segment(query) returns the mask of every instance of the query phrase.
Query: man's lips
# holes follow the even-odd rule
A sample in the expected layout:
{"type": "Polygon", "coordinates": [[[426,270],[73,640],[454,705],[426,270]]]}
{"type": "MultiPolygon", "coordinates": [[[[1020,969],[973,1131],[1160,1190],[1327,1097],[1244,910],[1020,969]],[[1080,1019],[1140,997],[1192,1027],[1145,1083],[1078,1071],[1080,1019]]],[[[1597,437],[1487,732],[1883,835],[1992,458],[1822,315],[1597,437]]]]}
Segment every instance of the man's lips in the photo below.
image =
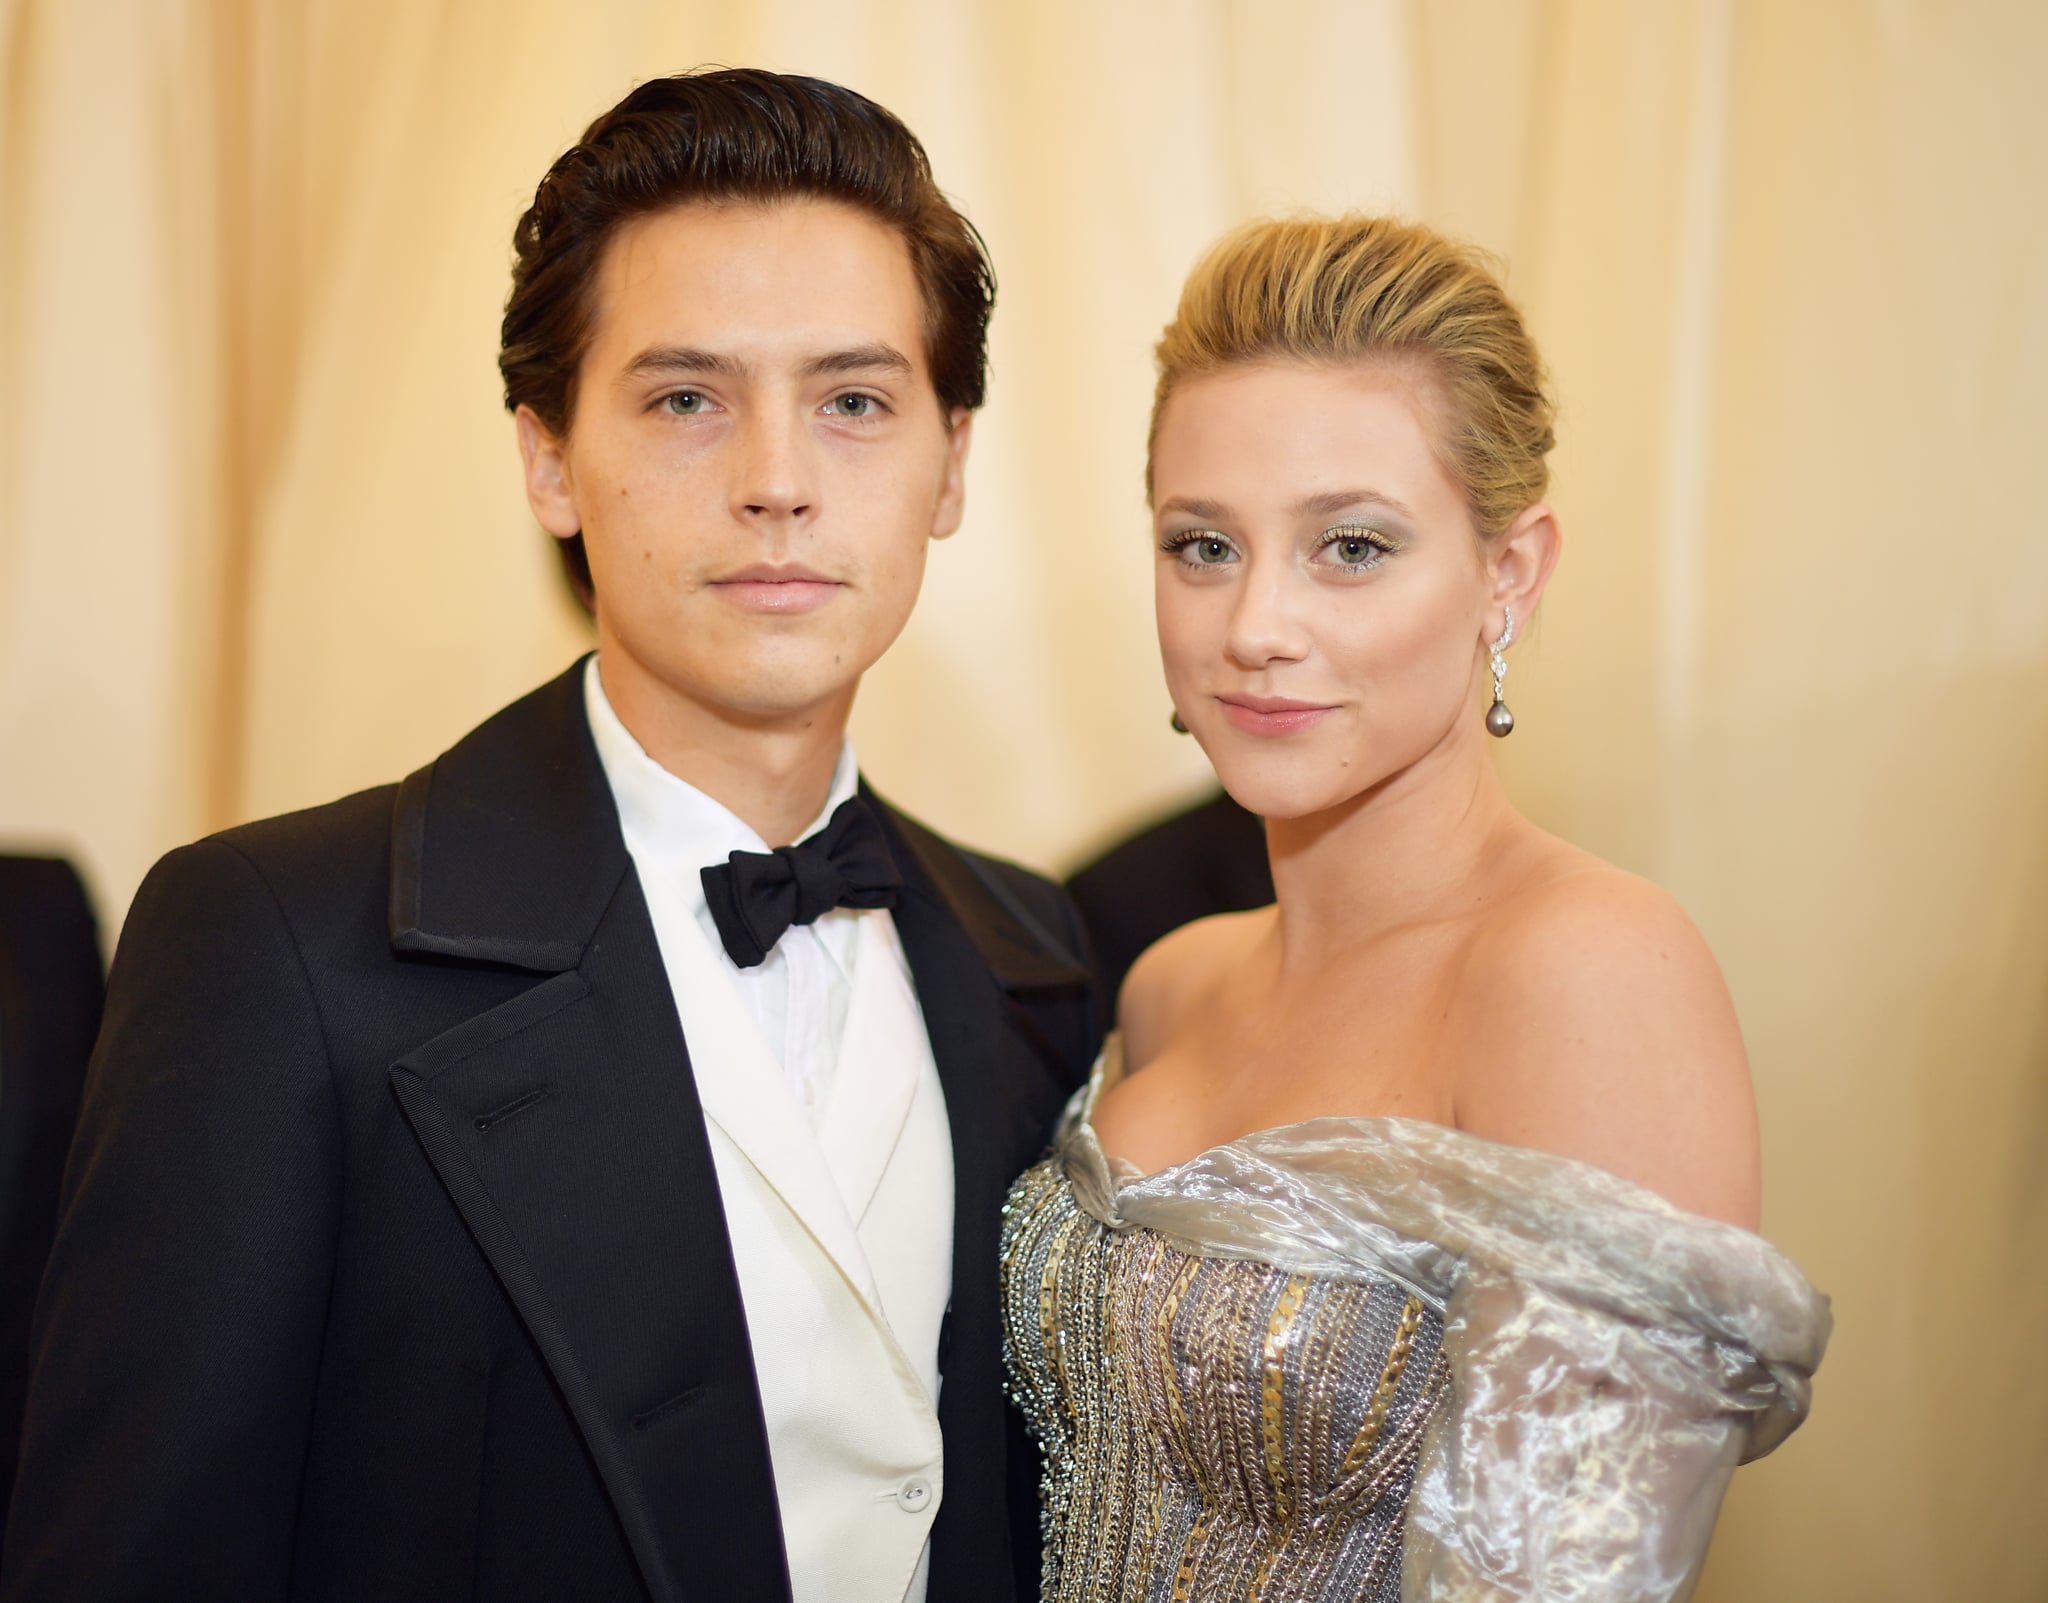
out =
{"type": "Polygon", "coordinates": [[[801,565],[752,564],[712,580],[710,588],[729,601],[749,611],[785,614],[807,612],[823,605],[844,587],[842,583],[801,565]]]}
{"type": "Polygon", "coordinates": [[[1217,697],[1227,717],[1236,728],[1255,735],[1278,736],[1293,733],[1308,728],[1335,709],[1329,705],[1279,697],[1266,697],[1247,694],[1236,694],[1217,697]]]}

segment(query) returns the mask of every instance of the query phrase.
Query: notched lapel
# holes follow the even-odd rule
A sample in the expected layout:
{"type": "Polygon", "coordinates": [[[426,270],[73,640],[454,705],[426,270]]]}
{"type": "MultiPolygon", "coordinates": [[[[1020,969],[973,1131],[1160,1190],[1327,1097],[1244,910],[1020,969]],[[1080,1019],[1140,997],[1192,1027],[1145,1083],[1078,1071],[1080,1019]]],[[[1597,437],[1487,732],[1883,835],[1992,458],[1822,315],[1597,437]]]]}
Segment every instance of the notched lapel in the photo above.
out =
{"type": "Polygon", "coordinates": [[[557,974],[505,1002],[441,1034],[401,1058],[395,1068],[427,1083],[479,1052],[534,1025],[588,995],[589,987],[580,974],[571,972],[557,974]]]}
{"type": "Polygon", "coordinates": [[[785,1567],[766,1440],[736,1274],[686,1052],[634,879],[597,931],[583,969],[559,974],[408,1053],[391,1070],[395,1093],[424,1150],[556,1379],[611,1496],[655,1599],[772,1594],[785,1567]]]}
{"type": "Polygon", "coordinates": [[[404,780],[394,802],[388,909],[389,940],[398,952],[472,960],[546,974],[574,968],[630,863],[620,833],[613,799],[588,731],[579,665],[497,714],[432,763],[404,780]]]}
{"type": "Polygon", "coordinates": [[[863,795],[883,818],[906,875],[906,894],[935,902],[979,954],[997,983],[1014,994],[1085,989],[1093,980],[1088,966],[1025,908],[1003,883],[973,858],[882,801],[863,785],[863,795]]]}
{"type": "Polygon", "coordinates": [[[863,790],[884,821],[906,879],[895,916],[948,1101],[958,1163],[984,1147],[989,1118],[999,1117],[1008,1143],[1040,1130],[1048,1103],[1054,1111],[1072,1088],[1072,1070],[1032,1020],[1029,1004],[1085,997],[1094,980],[1087,964],[1041,923],[991,871],[971,857],[863,790]],[[990,1073],[999,1045],[1006,1061],[1027,1072],[990,1073]]]}
{"type": "Polygon", "coordinates": [[[666,973],[580,707],[580,666],[492,720],[401,789],[395,826],[390,897],[392,946],[400,952],[530,970],[547,978],[407,1052],[390,1069],[394,1093],[423,1150],[561,1389],[656,1601],[787,1597],[787,1570],[750,1344],[704,1120],[666,973]]]}
{"type": "Polygon", "coordinates": [[[812,1236],[865,1303],[879,1312],[879,1295],[852,1216],[826,1165],[818,1138],[788,1088],[784,1075],[709,943],[693,925],[673,931],[665,948],[672,985],[690,1006],[692,1036],[699,1048],[694,1080],[699,1104],[812,1236]]]}

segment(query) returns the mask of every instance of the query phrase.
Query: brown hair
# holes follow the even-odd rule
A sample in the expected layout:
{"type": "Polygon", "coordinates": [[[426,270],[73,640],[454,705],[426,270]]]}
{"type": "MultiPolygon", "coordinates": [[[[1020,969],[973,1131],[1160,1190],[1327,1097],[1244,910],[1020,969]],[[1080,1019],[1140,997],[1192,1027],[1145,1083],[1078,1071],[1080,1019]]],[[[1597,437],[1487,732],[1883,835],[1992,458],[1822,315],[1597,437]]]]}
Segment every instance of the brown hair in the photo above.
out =
{"type": "MultiPolygon", "coordinates": [[[[751,69],[713,69],[660,78],[640,85],[596,121],[551,167],[515,229],[512,287],[502,323],[499,360],[508,411],[527,405],[553,433],[566,437],[574,414],[579,366],[593,331],[592,287],[605,247],[622,224],[641,216],[695,201],[762,202],[808,197],[847,203],[897,230],[905,240],[923,299],[927,363],[942,407],[976,409],[985,396],[986,332],[996,290],[993,271],[978,232],[937,190],[923,147],[896,116],[856,92],[818,79],[751,69]]],[[[587,606],[592,595],[581,535],[557,542],[570,581],[587,606]]]]}
{"type": "Polygon", "coordinates": [[[1554,447],[1554,415],[1539,354],[1487,258],[1424,227],[1384,217],[1351,215],[1254,222],[1226,235],[1196,265],[1155,351],[1159,372],[1148,444],[1147,487],[1151,485],[1151,455],[1165,403],[1182,380],[1235,364],[1277,358],[1322,362],[1375,358],[1417,362],[1435,383],[1440,404],[1439,448],[1446,465],[1462,488],[1481,536],[1499,535],[1522,509],[1542,499],[1547,485],[1546,454],[1554,447]]]}

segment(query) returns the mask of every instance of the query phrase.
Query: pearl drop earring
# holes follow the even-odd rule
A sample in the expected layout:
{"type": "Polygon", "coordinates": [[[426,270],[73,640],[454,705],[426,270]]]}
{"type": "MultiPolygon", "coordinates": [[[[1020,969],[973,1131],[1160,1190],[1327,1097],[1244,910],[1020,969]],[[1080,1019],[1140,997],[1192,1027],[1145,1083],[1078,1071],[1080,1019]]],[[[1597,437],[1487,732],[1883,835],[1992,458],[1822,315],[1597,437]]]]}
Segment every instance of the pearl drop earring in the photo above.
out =
{"type": "Polygon", "coordinates": [[[1502,651],[1514,640],[1515,630],[1511,608],[1504,607],[1504,627],[1500,637],[1489,646],[1490,669],[1493,681],[1493,699],[1484,719],[1486,730],[1496,738],[1505,738],[1514,728],[1515,718],[1503,699],[1503,681],[1508,667],[1502,651]]]}

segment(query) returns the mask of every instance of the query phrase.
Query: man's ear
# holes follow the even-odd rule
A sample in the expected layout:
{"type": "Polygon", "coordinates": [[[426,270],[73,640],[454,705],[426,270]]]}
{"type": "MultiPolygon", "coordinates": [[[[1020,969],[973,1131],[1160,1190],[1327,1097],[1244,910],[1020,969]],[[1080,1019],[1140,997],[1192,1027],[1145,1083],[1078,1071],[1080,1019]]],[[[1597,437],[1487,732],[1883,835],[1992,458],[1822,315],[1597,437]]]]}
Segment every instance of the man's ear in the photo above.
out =
{"type": "Polygon", "coordinates": [[[1511,609],[1517,621],[1518,634],[1534,616],[1561,553],[1562,537],[1556,516],[1546,503],[1536,503],[1524,509],[1494,543],[1487,557],[1491,627],[1489,642],[1499,633],[1501,607],[1511,609]]]}
{"type": "Polygon", "coordinates": [[[958,530],[964,514],[964,472],[972,441],[973,414],[965,407],[953,407],[949,413],[948,424],[947,461],[933,520],[932,539],[944,539],[958,530]]]}
{"type": "Polygon", "coordinates": [[[515,424],[528,503],[541,527],[556,538],[566,539],[581,532],[581,517],[576,510],[566,457],[566,441],[556,436],[529,406],[520,405],[515,412],[515,424]]]}

